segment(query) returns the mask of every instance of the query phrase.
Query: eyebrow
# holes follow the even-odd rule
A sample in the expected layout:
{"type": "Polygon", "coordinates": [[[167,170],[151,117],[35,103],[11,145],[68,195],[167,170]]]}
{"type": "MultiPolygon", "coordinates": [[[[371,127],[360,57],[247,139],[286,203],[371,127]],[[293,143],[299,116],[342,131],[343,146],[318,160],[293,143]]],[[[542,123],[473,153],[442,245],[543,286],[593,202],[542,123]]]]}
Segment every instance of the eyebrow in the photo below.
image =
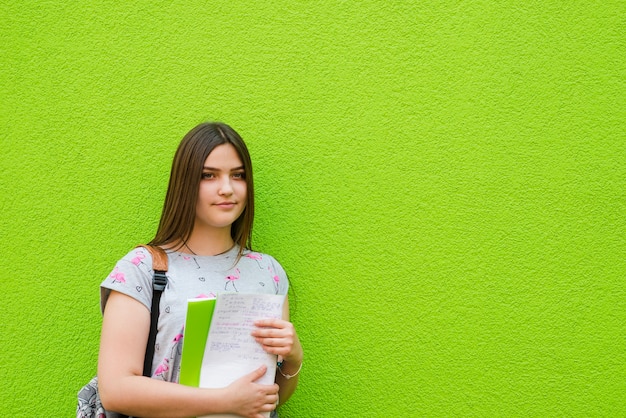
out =
{"type": "MultiPolygon", "coordinates": [[[[207,166],[205,166],[204,165],[203,170],[210,171],[221,171],[221,169],[207,166]]],[[[244,170],[244,166],[241,166],[233,168],[229,171],[235,171],[244,170]]]]}

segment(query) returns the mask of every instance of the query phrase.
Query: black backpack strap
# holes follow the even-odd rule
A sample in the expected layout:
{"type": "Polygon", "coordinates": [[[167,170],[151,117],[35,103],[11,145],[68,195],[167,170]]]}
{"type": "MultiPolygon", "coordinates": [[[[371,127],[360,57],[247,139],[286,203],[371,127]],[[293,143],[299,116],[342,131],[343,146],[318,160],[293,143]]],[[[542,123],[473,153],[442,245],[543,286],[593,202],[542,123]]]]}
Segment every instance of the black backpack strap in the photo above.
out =
{"type": "Polygon", "coordinates": [[[151,317],[149,334],[144,361],[143,375],[149,377],[151,376],[152,363],[154,352],[159,314],[159,310],[161,295],[167,284],[167,280],[166,273],[168,269],[168,264],[167,255],[161,247],[149,245],[139,245],[147,250],[152,254],[154,276],[153,277],[153,294],[151,308],[151,317]]]}

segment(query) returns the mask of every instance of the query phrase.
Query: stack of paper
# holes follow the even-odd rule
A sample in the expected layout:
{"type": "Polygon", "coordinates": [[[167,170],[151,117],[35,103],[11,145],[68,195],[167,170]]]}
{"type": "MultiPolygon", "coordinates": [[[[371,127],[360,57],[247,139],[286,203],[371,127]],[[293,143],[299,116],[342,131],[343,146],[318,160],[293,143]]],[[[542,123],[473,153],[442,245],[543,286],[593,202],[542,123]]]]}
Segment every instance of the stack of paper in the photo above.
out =
{"type": "MultiPolygon", "coordinates": [[[[277,357],[265,352],[251,335],[255,320],[269,318],[281,318],[285,295],[225,293],[218,295],[217,299],[195,299],[189,300],[184,334],[181,366],[180,383],[190,386],[209,388],[219,388],[227,386],[239,378],[257,369],[264,364],[267,368],[266,374],[256,382],[263,384],[274,384],[277,357]]],[[[211,415],[211,417],[230,417],[233,415],[211,415]]]]}

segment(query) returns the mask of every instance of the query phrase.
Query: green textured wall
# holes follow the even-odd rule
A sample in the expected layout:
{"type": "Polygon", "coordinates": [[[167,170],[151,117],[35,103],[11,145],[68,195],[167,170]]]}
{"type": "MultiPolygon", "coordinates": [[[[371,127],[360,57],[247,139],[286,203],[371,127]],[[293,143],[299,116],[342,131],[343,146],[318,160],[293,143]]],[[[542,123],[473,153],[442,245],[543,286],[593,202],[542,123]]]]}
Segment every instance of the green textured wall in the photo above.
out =
{"type": "Polygon", "coordinates": [[[182,135],[199,121],[219,119],[232,124],[248,142],[256,165],[258,212],[255,234],[257,248],[275,255],[286,266],[295,288],[293,317],[307,353],[300,388],[283,411],[283,417],[540,416],[625,416],[626,383],[626,2],[620,1],[586,2],[519,1],[489,2],[288,1],[240,2],[167,1],[131,2],[81,0],[68,2],[5,2],[1,7],[1,54],[2,246],[0,416],[72,416],[77,389],[95,373],[99,330],[98,285],[126,250],[151,238],[157,224],[173,152],[182,135]]]}

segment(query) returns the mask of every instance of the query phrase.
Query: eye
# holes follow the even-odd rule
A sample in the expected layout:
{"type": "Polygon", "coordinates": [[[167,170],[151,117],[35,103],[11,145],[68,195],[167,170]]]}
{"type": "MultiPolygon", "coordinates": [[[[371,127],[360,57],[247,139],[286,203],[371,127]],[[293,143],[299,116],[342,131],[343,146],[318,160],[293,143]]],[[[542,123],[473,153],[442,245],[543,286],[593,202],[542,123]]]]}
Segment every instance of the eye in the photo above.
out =
{"type": "Polygon", "coordinates": [[[233,178],[236,179],[245,179],[245,172],[241,171],[243,172],[236,172],[232,174],[233,178]]]}
{"type": "Polygon", "coordinates": [[[204,179],[211,179],[215,178],[215,177],[214,173],[210,172],[203,172],[201,178],[204,179]]]}

